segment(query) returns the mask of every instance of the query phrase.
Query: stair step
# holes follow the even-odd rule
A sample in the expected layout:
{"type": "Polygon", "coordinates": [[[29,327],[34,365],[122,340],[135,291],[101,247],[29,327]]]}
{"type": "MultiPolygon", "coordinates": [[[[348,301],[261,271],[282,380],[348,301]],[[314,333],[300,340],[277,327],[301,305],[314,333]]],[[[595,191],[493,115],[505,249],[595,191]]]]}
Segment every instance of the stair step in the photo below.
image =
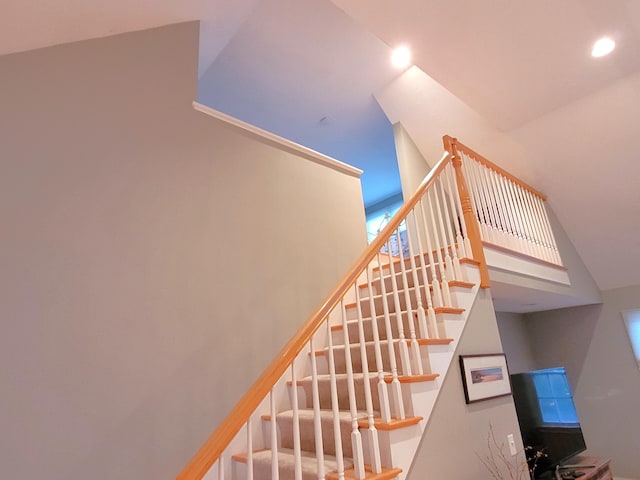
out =
{"type": "MultiPolygon", "coordinates": [[[[342,374],[347,372],[347,365],[346,354],[344,345],[339,345],[332,348],[335,370],[336,373],[342,374]]],[[[352,372],[364,372],[361,350],[362,343],[350,343],[350,350],[352,372]]],[[[375,342],[364,342],[366,354],[367,364],[367,370],[370,372],[377,372],[378,368],[376,360],[376,346],[375,342]]],[[[390,340],[381,340],[379,343],[380,351],[379,349],[380,357],[382,362],[381,369],[390,372],[391,368],[389,346],[390,340]]],[[[399,347],[401,340],[397,339],[392,340],[395,361],[398,369],[400,369],[401,361],[401,350],[399,347]]],[[[316,356],[324,356],[329,359],[330,348],[326,348],[316,352],[316,356]]],[[[418,345],[442,344],[445,342],[432,343],[431,339],[422,339],[422,343],[417,341],[418,345]]],[[[412,346],[412,339],[405,339],[404,341],[410,349],[412,346]]]]}
{"type": "MultiPolygon", "coordinates": [[[[416,266],[421,266],[420,262],[424,262],[425,267],[428,271],[431,268],[429,260],[429,256],[426,252],[422,255],[418,254],[413,256],[416,266]]],[[[372,269],[373,273],[378,272],[382,269],[384,271],[389,272],[391,261],[386,260],[380,265],[373,266],[372,269]]],[[[394,271],[397,271],[401,269],[401,260],[399,256],[393,256],[389,258],[393,260],[394,271]]],[[[480,264],[476,260],[466,257],[459,257],[459,263],[480,264]]],[[[438,269],[440,264],[437,254],[437,251],[433,251],[432,254],[434,261],[433,263],[438,269]]],[[[403,259],[405,263],[405,268],[409,269],[411,265],[411,259],[408,257],[403,259]]],[[[446,249],[442,249],[443,261],[446,249]]]]}
{"type": "MultiPolygon", "coordinates": [[[[400,264],[403,259],[407,268],[411,263],[411,258],[408,257],[401,259],[400,256],[391,256],[386,259],[379,265],[372,267],[372,270],[375,272],[381,270],[390,270],[390,264],[393,263],[395,271],[396,270],[400,269],[400,264]]],[[[421,265],[420,261],[424,263],[427,269],[430,269],[429,257],[428,253],[426,252],[422,254],[417,254],[413,256],[414,261],[417,265],[421,265]]],[[[438,265],[437,253],[435,251],[431,253],[433,253],[434,265],[438,265]]]]}
{"type": "MultiPolygon", "coordinates": [[[[447,281],[450,288],[458,287],[470,289],[474,287],[474,283],[456,279],[447,281]]],[[[373,294],[377,295],[382,293],[381,282],[381,278],[379,277],[370,281],[373,294]]],[[[385,291],[387,293],[391,292],[393,288],[392,277],[390,273],[387,275],[383,275],[385,291]]],[[[401,272],[395,272],[396,281],[396,285],[399,291],[403,291],[405,284],[404,277],[401,272]]],[[[368,298],[369,286],[366,282],[358,285],[361,298],[368,298]]],[[[407,279],[406,284],[407,288],[414,288],[415,284],[413,274],[407,271],[406,275],[407,279]]],[[[424,285],[422,272],[419,272],[418,277],[418,284],[422,286],[424,285]]],[[[430,291],[432,291],[433,287],[430,280],[427,281],[430,291]]],[[[424,287],[421,292],[424,296],[424,287]]]]}
{"type": "MultiPolygon", "coordinates": [[[[377,385],[378,379],[376,373],[353,373],[357,408],[357,410],[366,410],[366,406],[364,390],[365,377],[370,383],[373,408],[376,411],[380,411],[377,385]]],[[[332,406],[331,402],[330,375],[326,374],[317,376],[318,380],[320,404],[321,409],[331,410],[332,406]]],[[[338,408],[341,410],[350,410],[347,374],[336,374],[336,379],[338,398],[338,408]]],[[[304,389],[307,401],[306,408],[312,408],[312,377],[306,377],[296,382],[304,389]]]]}
{"type": "MultiPolygon", "coordinates": [[[[360,340],[358,323],[358,319],[350,319],[346,321],[350,343],[355,343],[360,340]]],[[[365,341],[374,341],[373,328],[374,323],[371,318],[363,318],[362,324],[365,341]]],[[[381,340],[387,340],[387,335],[384,313],[377,316],[378,338],[381,340]]],[[[437,323],[439,320],[436,315],[442,314],[460,314],[464,312],[464,309],[453,307],[439,307],[433,310],[436,316],[437,323]]],[[[331,326],[330,328],[332,332],[336,332],[333,338],[336,343],[343,343],[343,337],[338,333],[343,331],[343,324],[339,323],[331,326]]],[[[398,337],[397,318],[397,314],[390,314],[392,335],[396,338],[398,337]]],[[[402,312],[401,316],[406,338],[409,336],[410,330],[407,312],[402,312]]],[[[418,337],[420,337],[420,331],[417,313],[413,313],[413,326],[418,337]]],[[[428,315],[425,312],[425,319],[428,315]]]]}
{"type": "MultiPolygon", "coordinates": [[[[399,311],[404,313],[411,309],[411,313],[416,313],[418,309],[418,303],[415,294],[415,289],[411,288],[409,291],[409,303],[403,291],[398,291],[398,301],[396,304],[394,292],[386,292],[387,309],[390,314],[394,314],[399,311]]],[[[364,297],[360,299],[360,313],[363,318],[370,318],[372,315],[371,303],[369,297],[364,297]]],[[[374,295],[373,300],[373,310],[378,317],[384,314],[384,299],[383,295],[374,295]]],[[[354,320],[358,318],[358,314],[357,301],[345,304],[346,315],[348,320],[354,320]]],[[[473,283],[455,281],[465,286],[464,288],[473,288],[473,283]]],[[[424,294],[424,288],[422,288],[423,309],[427,310],[427,305],[424,294]]],[[[448,306],[434,307],[437,313],[438,309],[447,308],[458,308],[453,305],[448,306]]]]}
{"type": "MultiPolygon", "coordinates": [[[[438,373],[430,373],[432,374],[412,375],[402,375],[398,376],[399,383],[416,383],[429,381],[433,381],[440,376],[438,373]]],[[[393,376],[385,376],[384,380],[387,383],[393,383],[393,376]]]]}
{"type": "MultiPolygon", "coordinates": [[[[316,449],[315,445],[314,422],[315,417],[313,409],[298,409],[301,446],[301,450],[314,453],[316,449]]],[[[320,415],[323,444],[323,450],[326,454],[335,455],[336,451],[333,418],[333,412],[329,410],[321,410],[320,415]]],[[[293,410],[288,410],[276,414],[276,420],[280,433],[280,448],[293,449],[293,410]]],[[[343,456],[352,457],[351,433],[352,429],[352,420],[350,412],[346,410],[339,412],[339,417],[343,456]]],[[[364,419],[366,425],[367,412],[359,411],[356,418],[364,419]]],[[[262,419],[270,422],[270,415],[263,415],[262,419]]]]}
{"type": "MultiPolygon", "coordinates": [[[[418,416],[414,417],[407,417],[403,419],[393,419],[389,422],[383,422],[382,418],[378,417],[374,417],[374,424],[377,430],[390,431],[418,424],[419,422],[423,420],[423,417],[418,416]]],[[[358,421],[359,427],[363,429],[369,428],[368,419],[363,419],[358,421]]]]}
{"type": "MultiPolygon", "coordinates": [[[[356,343],[359,339],[359,334],[358,319],[352,319],[346,321],[350,343],[356,343]]],[[[373,327],[374,323],[371,318],[363,318],[362,324],[365,341],[373,341],[374,337],[373,327]]],[[[386,341],[387,337],[385,318],[383,314],[376,317],[377,322],[378,338],[386,341]]],[[[390,317],[391,323],[392,335],[397,338],[398,332],[396,315],[395,313],[390,317]]],[[[402,312],[401,315],[403,326],[406,333],[410,331],[408,318],[409,314],[406,312],[402,312]]],[[[343,324],[331,325],[331,331],[336,332],[343,332],[343,324]]],[[[415,317],[412,322],[417,334],[419,330],[417,320],[415,317]]],[[[343,338],[334,336],[335,341],[343,342],[343,338]]]]}
{"type": "MultiPolygon", "coordinates": [[[[369,466],[365,465],[365,475],[363,480],[390,480],[395,478],[402,473],[402,469],[398,468],[387,468],[383,467],[381,473],[377,474],[373,473],[369,466]]],[[[358,479],[352,466],[348,469],[345,469],[344,480],[358,480],[358,479]]],[[[326,480],[338,480],[338,474],[332,472],[326,476],[326,480]]]]}
{"type": "MultiPolygon", "coordinates": [[[[268,449],[252,452],[253,468],[253,478],[256,480],[264,480],[271,479],[272,451],[268,449]]],[[[277,458],[279,470],[279,480],[295,480],[295,455],[293,450],[289,449],[279,449],[277,452],[277,458]]],[[[315,452],[311,452],[301,451],[301,458],[302,476],[303,480],[317,480],[317,460],[315,452]]],[[[336,472],[338,467],[337,459],[333,456],[325,455],[324,458],[325,472],[336,472]]],[[[237,462],[246,464],[249,457],[245,454],[237,454],[232,456],[232,459],[237,462]]],[[[344,457],[344,463],[345,469],[352,468],[353,462],[350,458],[344,457]]]]}
{"type": "MultiPolygon", "coordinates": [[[[377,384],[378,378],[376,373],[370,372],[366,374],[360,373],[353,373],[356,398],[357,410],[366,410],[366,405],[364,391],[364,383],[366,377],[370,383],[373,408],[375,411],[379,411],[380,407],[377,384]]],[[[332,406],[331,402],[330,375],[323,374],[317,376],[318,380],[320,407],[321,409],[330,410],[332,406]]],[[[341,410],[350,410],[347,374],[336,374],[336,379],[338,398],[338,408],[341,410]]],[[[440,376],[438,373],[432,373],[420,375],[399,375],[398,379],[400,383],[411,383],[433,381],[440,376]]],[[[307,401],[306,408],[312,408],[312,377],[306,377],[296,381],[296,385],[303,388],[307,401]]],[[[393,377],[387,372],[384,377],[385,383],[392,383],[393,377]]]]}
{"type": "Polygon", "coordinates": [[[472,258],[460,258],[460,263],[462,264],[466,264],[476,266],[480,266],[480,261],[477,260],[472,258]]]}

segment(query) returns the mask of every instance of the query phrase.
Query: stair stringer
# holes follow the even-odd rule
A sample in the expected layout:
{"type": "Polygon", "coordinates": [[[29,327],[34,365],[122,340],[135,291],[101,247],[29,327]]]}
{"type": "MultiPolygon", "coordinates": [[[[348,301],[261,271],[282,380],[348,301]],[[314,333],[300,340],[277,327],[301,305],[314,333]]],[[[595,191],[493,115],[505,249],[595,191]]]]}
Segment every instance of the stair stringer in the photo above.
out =
{"type": "MultiPolygon", "coordinates": [[[[451,366],[457,352],[458,344],[473,310],[479,292],[480,276],[478,267],[466,265],[463,268],[467,277],[474,285],[470,291],[457,290],[455,293],[457,305],[465,311],[460,314],[438,314],[438,321],[443,320],[448,337],[454,339],[449,345],[432,345],[424,348],[431,364],[431,371],[441,375],[433,381],[429,382],[406,383],[402,385],[405,404],[410,406],[406,415],[423,417],[421,421],[414,425],[394,430],[382,430],[378,431],[383,466],[401,468],[403,472],[395,478],[402,480],[406,478],[427,427],[442,385],[445,380],[454,368],[451,366]]],[[[365,447],[365,452],[368,452],[368,437],[367,432],[363,430],[363,443],[365,447]]]]}

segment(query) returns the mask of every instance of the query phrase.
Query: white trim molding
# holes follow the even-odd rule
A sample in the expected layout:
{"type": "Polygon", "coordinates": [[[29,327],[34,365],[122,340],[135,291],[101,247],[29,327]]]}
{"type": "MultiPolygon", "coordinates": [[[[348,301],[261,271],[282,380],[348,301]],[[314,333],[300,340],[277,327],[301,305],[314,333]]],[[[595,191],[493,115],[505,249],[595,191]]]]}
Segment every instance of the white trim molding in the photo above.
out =
{"type": "Polygon", "coordinates": [[[221,121],[264,142],[303,157],[316,163],[326,166],[335,170],[357,178],[361,177],[363,171],[357,168],[318,152],[267,131],[195,101],[193,101],[193,108],[198,111],[221,121]]]}

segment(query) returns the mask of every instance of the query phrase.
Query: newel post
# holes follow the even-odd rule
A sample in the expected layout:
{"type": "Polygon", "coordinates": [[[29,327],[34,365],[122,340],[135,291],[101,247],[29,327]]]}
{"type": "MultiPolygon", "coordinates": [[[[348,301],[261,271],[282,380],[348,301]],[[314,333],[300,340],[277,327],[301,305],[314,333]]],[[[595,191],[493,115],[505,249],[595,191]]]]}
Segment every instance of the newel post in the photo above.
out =
{"type": "Polygon", "coordinates": [[[451,154],[452,158],[452,162],[455,172],[458,191],[460,198],[462,210],[471,246],[474,259],[480,262],[480,288],[486,288],[490,287],[489,273],[484,253],[480,232],[479,224],[476,216],[473,211],[471,200],[462,169],[462,161],[457,150],[457,139],[445,135],[443,139],[445,150],[451,154]]]}

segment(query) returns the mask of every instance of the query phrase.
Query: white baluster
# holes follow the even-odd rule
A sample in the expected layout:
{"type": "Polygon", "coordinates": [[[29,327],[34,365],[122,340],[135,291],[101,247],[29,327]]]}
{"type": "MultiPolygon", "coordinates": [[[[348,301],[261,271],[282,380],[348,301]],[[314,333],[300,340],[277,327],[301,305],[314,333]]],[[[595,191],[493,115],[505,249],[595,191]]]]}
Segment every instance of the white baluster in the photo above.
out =
{"type": "Polygon", "coordinates": [[[442,291],[442,298],[444,302],[444,306],[450,306],[452,305],[448,282],[449,281],[442,253],[443,246],[438,234],[438,225],[437,227],[438,220],[434,212],[433,205],[431,199],[436,195],[429,195],[433,192],[429,192],[425,195],[428,199],[429,215],[432,225],[436,256],[438,260],[438,270],[440,274],[440,278],[442,291]]]}
{"type": "Polygon", "coordinates": [[[531,255],[540,258],[541,252],[535,240],[534,228],[534,224],[530,214],[532,214],[528,207],[527,196],[528,191],[520,185],[516,184],[516,187],[518,191],[518,204],[522,222],[524,239],[527,243],[531,255]]]}
{"type": "Polygon", "coordinates": [[[252,420],[250,416],[246,424],[246,433],[247,463],[247,480],[253,480],[253,460],[252,433],[252,420]]]}
{"type": "MultiPolygon", "coordinates": [[[[378,326],[378,321],[370,276],[370,271],[368,267],[366,270],[366,276],[370,310],[371,314],[372,330],[374,342],[374,348],[376,360],[377,374],[378,383],[377,384],[380,407],[381,418],[384,423],[389,423],[391,419],[391,413],[389,401],[388,390],[384,379],[385,375],[378,326]]],[[[384,278],[381,270],[380,282],[384,282],[384,278]]]]}
{"type": "Polygon", "coordinates": [[[550,223],[549,219],[544,202],[541,197],[535,196],[535,199],[538,206],[543,223],[545,233],[549,247],[552,252],[552,257],[554,262],[559,265],[562,265],[562,263],[557,246],[550,223]]]}
{"type": "MultiPolygon", "coordinates": [[[[360,302],[359,286],[354,284],[357,310],[358,334],[360,347],[361,361],[364,383],[365,402],[368,424],[368,430],[370,442],[371,464],[374,473],[381,473],[381,459],[380,455],[378,433],[375,426],[373,404],[371,389],[369,378],[369,369],[367,351],[367,344],[364,331],[362,310],[360,302]]],[[[375,316],[375,311],[371,310],[372,323],[375,316]]]]}
{"type": "Polygon", "coordinates": [[[531,207],[534,212],[537,219],[540,238],[540,243],[543,254],[542,258],[552,262],[555,261],[551,244],[551,239],[553,235],[550,236],[547,229],[546,218],[546,213],[541,207],[543,202],[535,195],[531,194],[531,207]]]}
{"type": "Polygon", "coordinates": [[[496,208],[499,220],[500,241],[498,244],[505,245],[505,240],[509,239],[511,228],[509,225],[509,216],[506,211],[506,200],[504,196],[501,192],[501,178],[495,170],[485,169],[488,175],[488,179],[494,196],[497,208],[496,208]]]}
{"type": "Polygon", "coordinates": [[[335,370],[335,364],[331,331],[328,319],[327,321],[328,351],[331,397],[331,406],[334,432],[335,452],[336,457],[338,480],[344,480],[345,476],[344,467],[344,461],[340,421],[340,417],[337,387],[337,380],[335,370]]]}
{"type": "MultiPolygon", "coordinates": [[[[409,352],[404,332],[404,328],[402,318],[402,310],[400,301],[394,264],[395,262],[392,258],[389,264],[391,278],[393,303],[395,307],[395,314],[396,324],[398,331],[398,338],[399,340],[398,345],[403,375],[411,375],[411,369],[409,352]]],[[[390,241],[386,244],[390,247],[390,241]]]]}
{"type": "Polygon", "coordinates": [[[505,213],[505,218],[509,227],[510,239],[506,239],[510,242],[506,246],[514,250],[518,250],[517,245],[518,247],[518,228],[513,210],[513,201],[510,196],[508,181],[504,176],[496,173],[496,178],[500,179],[499,186],[501,191],[505,213]]]}
{"type": "Polygon", "coordinates": [[[531,198],[533,193],[528,190],[523,191],[524,210],[527,216],[527,224],[529,225],[530,241],[533,243],[537,258],[548,260],[546,248],[544,248],[541,236],[541,232],[540,219],[532,203],[531,198]]]}
{"type": "Polygon", "coordinates": [[[317,364],[316,353],[314,345],[314,340],[313,336],[310,340],[310,349],[312,376],[312,403],[314,414],[314,432],[317,467],[317,476],[318,480],[322,480],[325,476],[324,459],[324,450],[322,432],[322,427],[320,405],[318,381],[317,364]]]}
{"type": "Polygon", "coordinates": [[[413,218],[416,225],[416,237],[418,242],[419,254],[422,277],[422,285],[424,289],[425,297],[427,301],[427,318],[425,319],[419,317],[419,326],[421,338],[435,338],[437,335],[437,321],[435,311],[433,307],[433,301],[431,295],[430,283],[428,279],[428,275],[425,263],[425,253],[423,247],[420,233],[420,229],[416,220],[415,210],[417,209],[417,205],[410,213],[413,218]]]}
{"type": "Polygon", "coordinates": [[[526,240],[526,228],[521,210],[520,194],[520,187],[516,183],[509,179],[508,178],[507,183],[509,189],[512,205],[512,209],[514,213],[515,222],[517,226],[517,236],[519,240],[520,247],[519,251],[526,254],[531,254],[530,244],[526,240]]]}
{"type": "Polygon", "coordinates": [[[453,174],[454,174],[452,165],[450,162],[443,171],[446,182],[447,190],[449,201],[452,210],[453,223],[455,231],[456,247],[456,258],[466,258],[466,247],[464,242],[464,238],[461,230],[463,222],[464,223],[457,191],[455,187],[456,183],[452,178],[453,174]]]}
{"type": "Polygon", "coordinates": [[[291,373],[292,385],[294,386],[292,396],[293,430],[294,456],[294,472],[296,480],[302,480],[302,468],[300,436],[300,426],[299,411],[297,389],[297,382],[295,374],[294,361],[292,361],[291,368],[291,373]]]}
{"type": "Polygon", "coordinates": [[[477,165],[482,175],[483,183],[483,188],[486,192],[486,195],[489,200],[492,219],[492,224],[496,236],[493,238],[504,238],[505,227],[504,227],[505,217],[500,205],[501,205],[500,197],[497,191],[497,186],[495,180],[494,171],[478,163],[477,165]]]}
{"type": "MultiPolygon", "coordinates": [[[[352,425],[351,440],[353,453],[354,473],[357,479],[363,479],[365,474],[364,465],[364,458],[362,442],[358,424],[358,417],[353,369],[348,329],[345,303],[343,298],[341,302],[341,310],[345,352],[345,361],[347,373],[347,384],[352,425]]],[[[365,372],[364,381],[368,381],[368,376],[365,372]]]]}
{"type": "MultiPolygon", "coordinates": [[[[413,363],[417,370],[419,375],[422,375],[424,371],[423,369],[419,346],[416,336],[412,304],[408,279],[405,262],[404,253],[401,248],[400,255],[401,277],[402,278],[405,303],[406,316],[410,334],[411,348],[413,363]]],[[[414,283],[414,290],[416,293],[416,300],[420,294],[419,286],[414,283]]],[[[410,253],[410,261],[415,269],[415,262],[410,253]]],[[[396,232],[398,242],[400,242],[399,228],[396,232]]],[[[410,235],[407,229],[407,235],[408,243],[410,235]]],[[[399,316],[402,323],[402,315],[400,312],[399,316]]],[[[405,220],[405,226],[407,225],[405,220]]]]}
{"type": "MultiPolygon", "coordinates": [[[[445,218],[446,206],[443,201],[441,205],[440,198],[442,194],[442,183],[440,178],[437,178],[434,183],[433,194],[434,192],[435,206],[436,214],[440,231],[440,237],[441,242],[439,246],[439,252],[444,252],[444,264],[447,276],[447,280],[454,280],[454,271],[452,259],[450,253],[450,241],[447,237],[445,225],[445,218]]],[[[450,301],[447,305],[453,305],[450,301]]]]}
{"type": "Polygon", "coordinates": [[[455,178],[455,172],[451,164],[449,169],[451,174],[454,177],[452,181],[453,185],[454,194],[454,198],[456,206],[457,213],[460,220],[460,224],[462,231],[464,248],[464,252],[461,256],[464,258],[473,258],[473,257],[470,239],[468,234],[467,227],[461,203],[460,194],[457,182],[455,178]]]}
{"type": "MultiPolygon", "coordinates": [[[[271,468],[271,476],[272,480],[279,480],[278,444],[277,433],[277,424],[275,400],[273,390],[271,390],[270,395],[270,428],[271,450],[271,459],[272,463],[271,468]]],[[[294,391],[295,389],[295,383],[294,385],[294,391]]]]}
{"type": "Polygon", "coordinates": [[[455,213],[453,202],[451,200],[451,191],[445,167],[441,175],[442,180],[440,184],[441,185],[442,203],[443,215],[449,246],[447,250],[448,254],[450,251],[450,256],[452,263],[453,271],[452,275],[454,279],[462,280],[462,273],[458,256],[458,240],[459,236],[454,235],[452,225],[455,224],[456,231],[458,228],[457,216],[451,213],[455,213]]]}
{"type": "MultiPolygon", "coordinates": [[[[436,268],[433,253],[433,249],[431,239],[431,234],[428,227],[427,218],[423,202],[426,198],[428,204],[428,192],[426,192],[424,196],[419,201],[422,219],[425,230],[425,236],[427,247],[427,255],[428,257],[431,275],[431,287],[433,291],[433,297],[435,306],[438,307],[444,306],[443,298],[439,280],[437,276],[436,268]]],[[[430,337],[435,338],[435,332],[430,332],[430,337]]],[[[428,282],[425,283],[425,289],[428,285],[428,282]]]]}
{"type": "Polygon", "coordinates": [[[394,417],[400,419],[405,419],[404,407],[400,382],[399,382],[397,365],[394,344],[394,338],[392,329],[387,296],[380,255],[378,252],[377,258],[380,269],[381,288],[387,341],[389,359],[392,377],[391,387],[391,398],[394,411],[394,417]]]}
{"type": "Polygon", "coordinates": [[[488,224],[490,220],[484,204],[484,197],[481,192],[479,176],[480,176],[478,163],[470,157],[463,155],[464,160],[463,164],[463,168],[465,172],[465,176],[469,182],[471,193],[471,198],[474,210],[479,223],[482,239],[490,242],[494,242],[494,233],[488,224]]]}
{"type": "MultiPolygon", "coordinates": [[[[410,267],[416,298],[417,309],[416,312],[416,316],[419,334],[423,339],[428,333],[426,319],[426,313],[422,297],[422,285],[419,279],[419,274],[416,262],[416,253],[413,244],[413,233],[415,233],[416,239],[420,238],[418,228],[415,222],[414,208],[407,215],[405,222],[407,226],[407,232],[409,233],[409,225],[413,223],[412,234],[407,235],[409,253],[410,267]]],[[[423,255],[421,251],[419,255],[423,255]]]]}
{"type": "Polygon", "coordinates": [[[223,455],[221,455],[218,460],[218,480],[224,480],[225,476],[224,463],[224,459],[223,455]]]}

